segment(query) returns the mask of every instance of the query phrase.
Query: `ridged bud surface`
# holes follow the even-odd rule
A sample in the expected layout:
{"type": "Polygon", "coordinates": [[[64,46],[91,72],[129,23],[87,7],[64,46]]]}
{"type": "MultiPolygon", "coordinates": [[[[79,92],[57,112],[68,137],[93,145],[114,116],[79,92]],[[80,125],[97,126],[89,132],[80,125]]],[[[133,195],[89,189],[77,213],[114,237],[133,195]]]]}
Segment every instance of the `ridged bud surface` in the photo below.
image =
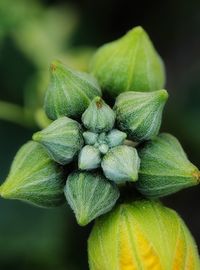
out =
{"type": "Polygon", "coordinates": [[[49,85],[46,94],[44,107],[47,115],[50,119],[54,120],[58,118],[63,116],[67,116],[75,119],[80,117],[95,96],[101,96],[101,91],[97,82],[91,75],[82,72],[78,72],[71,69],[62,64],[60,61],[54,61],[50,67],[50,74],[51,76],[49,85]]]}
{"type": "Polygon", "coordinates": [[[98,80],[104,92],[112,97],[116,97],[121,93],[125,91],[155,91],[163,88],[165,83],[165,71],[163,63],[160,57],[157,53],[147,34],[142,27],[135,27],[126,34],[126,35],[119,39],[110,43],[103,45],[96,53],[91,64],[91,72],[98,80]]]}
{"type": "Polygon", "coordinates": [[[88,242],[88,247],[90,270],[152,270],[200,270],[200,262],[196,244],[186,226],[176,212],[159,204],[161,203],[150,201],[139,201],[133,203],[121,204],[110,213],[98,219],[93,229],[88,242]]]}
{"type": "Polygon", "coordinates": [[[97,97],[93,99],[93,100],[82,116],[82,121],[85,127],[91,131],[97,133],[106,132],[112,129],[114,125],[115,121],[115,114],[113,110],[105,103],[101,97],[97,97]]]}
{"type": "Polygon", "coordinates": [[[101,165],[104,173],[107,178],[117,183],[123,183],[127,181],[137,181],[138,177],[138,172],[140,164],[140,160],[138,156],[137,151],[135,148],[124,145],[120,145],[110,149],[107,153],[103,158],[101,165]]]}
{"type": "Polygon", "coordinates": [[[79,154],[78,161],[78,165],[79,169],[84,170],[90,170],[95,169],[99,167],[101,163],[101,157],[99,149],[96,148],[92,146],[88,145],[85,145],[81,150],[79,154]]]}
{"type": "Polygon", "coordinates": [[[98,136],[98,134],[88,131],[84,131],[86,132],[83,132],[83,136],[84,138],[85,144],[89,145],[93,145],[97,142],[98,136]]]}
{"type": "Polygon", "coordinates": [[[168,94],[166,90],[160,90],[146,93],[142,92],[128,92],[120,94],[117,98],[114,108],[116,112],[117,124],[119,128],[123,131],[127,133],[128,137],[135,141],[142,141],[151,139],[154,136],[158,134],[161,124],[163,108],[168,98],[168,94]]]}
{"type": "Polygon", "coordinates": [[[119,197],[119,193],[118,189],[115,185],[111,183],[100,174],[94,174],[87,172],[83,172],[79,171],[81,172],[76,172],[69,175],[66,184],[65,191],[65,195],[69,204],[73,210],[75,214],[78,224],[82,226],[86,225],[94,219],[99,216],[104,214],[112,209],[116,202],[119,197]]]}
{"type": "Polygon", "coordinates": [[[119,130],[115,129],[111,130],[107,135],[107,140],[109,147],[115,147],[115,146],[123,144],[123,143],[127,137],[127,134],[119,130]]]}
{"type": "Polygon", "coordinates": [[[151,141],[147,142],[143,148],[139,151],[139,155],[141,159],[141,164],[139,173],[139,177],[138,181],[136,185],[139,191],[143,194],[148,197],[160,197],[168,195],[176,192],[182,189],[196,185],[200,182],[200,173],[198,169],[189,161],[185,153],[177,139],[173,136],[169,134],[163,133],[158,136],[151,141]]]}
{"type": "Polygon", "coordinates": [[[10,172],[6,180],[0,189],[0,195],[4,198],[13,199],[17,199],[21,200],[43,207],[51,207],[58,206],[64,203],[64,195],[63,191],[64,185],[63,177],[61,169],[50,159],[48,155],[44,149],[39,143],[30,141],[20,148],[16,155],[11,167],[10,172]]]}
{"type": "Polygon", "coordinates": [[[46,149],[50,157],[58,163],[64,165],[70,163],[75,157],[78,153],[81,148],[82,148],[84,141],[83,139],[81,127],[79,123],[67,117],[61,117],[55,121],[42,131],[38,132],[33,135],[33,140],[34,140],[42,144],[46,149]]]}

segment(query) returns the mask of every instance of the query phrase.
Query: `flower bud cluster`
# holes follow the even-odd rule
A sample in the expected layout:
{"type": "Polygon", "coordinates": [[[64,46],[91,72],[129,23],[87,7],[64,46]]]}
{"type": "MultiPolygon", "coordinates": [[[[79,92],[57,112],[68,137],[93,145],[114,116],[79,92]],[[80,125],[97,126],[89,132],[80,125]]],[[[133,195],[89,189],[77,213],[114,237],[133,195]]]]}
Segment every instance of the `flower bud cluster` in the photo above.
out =
{"type": "Polygon", "coordinates": [[[140,27],[136,27],[120,39],[103,46],[97,51],[91,63],[90,74],[73,70],[59,61],[54,61],[50,66],[50,81],[46,93],[44,104],[44,109],[48,118],[52,120],[49,126],[33,135],[33,140],[22,147],[17,154],[5,183],[0,187],[0,195],[5,198],[23,200],[44,207],[50,207],[62,204],[65,196],[75,215],[80,225],[86,225],[97,217],[109,211],[113,208],[120,196],[120,189],[128,183],[129,189],[135,189],[147,198],[159,198],[176,192],[184,188],[199,184],[200,175],[199,170],[188,159],[177,139],[171,135],[166,133],[159,134],[164,106],[168,98],[168,92],[164,89],[165,81],[165,73],[164,64],[145,31],[140,27]]]}
{"type": "Polygon", "coordinates": [[[73,70],[59,61],[54,61],[50,67],[50,80],[44,103],[44,109],[50,122],[49,126],[33,135],[32,140],[24,145],[16,154],[7,179],[0,188],[0,193],[2,197],[10,199],[19,199],[41,207],[53,207],[61,205],[67,200],[74,213],[79,225],[84,226],[98,218],[93,230],[89,239],[89,262],[91,270],[120,270],[142,269],[173,270],[177,269],[199,270],[200,266],[198,254],[193,238],[180,218],[174,211],[164,207],[159,203],[151,200],[172,194],[185,188],[197,185],[200,181],[200,173],[197,167],[190,162],[178,140],[172,135],[160,132],[163,110],[168,97],[168,92],[163,89],[165,84],[165,73],[164,64],[145,31],[140,27],[136,27],[118,40],[102,46],[95,54],[91,64],[90,74],[73,70]],[[148,199],[134,202],[134,190],[148,199]]]}

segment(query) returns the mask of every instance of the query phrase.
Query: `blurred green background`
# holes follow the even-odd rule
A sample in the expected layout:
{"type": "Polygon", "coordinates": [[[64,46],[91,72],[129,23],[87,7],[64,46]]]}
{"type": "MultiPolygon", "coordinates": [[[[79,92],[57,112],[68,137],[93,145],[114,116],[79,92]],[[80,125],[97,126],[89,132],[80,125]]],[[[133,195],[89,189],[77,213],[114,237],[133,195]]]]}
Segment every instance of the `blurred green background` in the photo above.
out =
{"type": "MultiPolygon", "coordinates": [[[[29,139],[34,131],[46,124],[46,120],[41,109],[43,96],[48,80],[48,65],[55,58],[60,59],[69,65],[82,70],[87,70],[88,63],[96,47],[119,37],[134,26],[141,25],[146,29],[166,64],[167,70],[167,88],[170,94],[170,98],[164,115],[162,130],[170,132],[179,138],[191,160],[200,168],[200,38],[200,0],[154,1],[80,0],[51,1],[33,0],[0,0],[0,125],[0,182],[4,180],[8,172],[11,161],[18,148],[29,139]]],[[[80,228],[76,223],[72,213],[68,206],[53,210],[45,210],[33,207],[19,202],[0,200],[0,269],[4,270],[11,269],[84,270],[88,269],[87,262],[87,238],[92,227],[80,228]]],[[[165,204],[177,210],[188,225],[200,248],[200,223],[199,204],[200,188],[196,187],[178,193],[163,200],[165,204]]]]}

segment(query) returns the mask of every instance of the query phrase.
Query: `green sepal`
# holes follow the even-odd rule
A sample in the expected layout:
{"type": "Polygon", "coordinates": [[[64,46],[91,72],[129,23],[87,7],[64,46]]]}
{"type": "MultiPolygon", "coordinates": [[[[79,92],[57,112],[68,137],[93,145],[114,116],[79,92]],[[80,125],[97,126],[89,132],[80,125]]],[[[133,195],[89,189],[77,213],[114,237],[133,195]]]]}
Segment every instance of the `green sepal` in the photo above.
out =
{"type": "Polygon", "coordinates": [[[116,112],[117,126],[122,130],[128,134],[128,137],[135,141],[141,141],[148,140],[157,135],[159,131],[161,124],[163,108],[168,98],[168,94],[166,90],[160,90],[152,92],[128,92],[120,94],[117,98],[114,108],[116,112]]]}
{"type": "Polygon", "coordinates": [[[109,179],[115,182],[120,184],[129,181],[135,182],[138,178],[138,173],[140,164],[140,160],[138,156],[137,151],[135,148],[124,145],[120,145],[110,149],[107,154],[103,157],[101,165],[105,176],[109,179]]]}
{"type": "Polygon", "coordinates": [[[17,199],[22,200],[41,207],[53,207],[58,206],[64,203],[64,195],[63,190],[64,186],[63,175],[61,168],[54,162],[50,159],[48,155],[44,149],[40,144],[36,142],[30,141],[20,148],[15,157],[13,162],[8,176],[6,180],[1,187],[0,194],[3,198],[10,199],[17,199]]]}
{"type": "Polygon", "coordinates": [[[50,157],[58,163],[64,165],[70,163],[77,155],[79,151],[82,147],[84,142],[83,138],[82,133],[81,127],[79,123],[67,117],[61,117],[55,121],[42,131],[38,132],[33,135],[33,140],[34,140],[42,144],[46,149],[50,157]]]}
{"type": "Polygon", "coordinates": [[[105,103],[101,97],[95,97],[92,101],[89,106],[83,114],[82,117],[82,121],[85,127],[91,131],[97,133],[106,132],[112,129],[114,125],[115,121],[115,112],[105,103]]]}
{"type": "Polygon", "coordinates": [[[162,197],[171,194],[188,187],[196,185],[200,182],[200,172],[188,159],[180,144],[177,139],[173,136],[169,134],[163,133],[156,137],[151,141],[147,142],[141,150],[140,148],[139,154],[141,161],[141,165],[139,173],[139,178],[136,185],[137,189],[144,195],[148,197],[153,198],[162,197]]]}
{"type": "Polygon", "coordinates": [[[54,61],[50,67],[50,75],[51,73],[50,82],[46,94],[44,108],[48,117],[53,120],[63,116],[67,116],[75,119],[80,117],[95,96],[101,96],[101,91],[97,82],[92,76],[86,73],[75,71],[69,68],[64,65],[59,61],[54,61]]]}
{"type": "Polygon", "coordinates": [[[109,96],[116,97],[121,93],[125,91],[137,91],[144,92],[158,90],[163,88],[165,83],[165,71],[163,62],[153,46],[147,34],[142,27],[135,27],[126,34],[126,35],[119,39],[110,43],[103,45],[96,53],[91,64],[91,72],[98,80],[104,92],[109,96]]]}
{"type": "Polygon", "coordinates": [[[66,184],[64,191],[68,202],[75,214],[78,224],[82,226],[86,225],[99,216],[104,214],[110,211],[114,206],[116,202],[119,197],[119,190],[114,184],[109,182],[105,177],[99,173],[95,173],[83,172],[79,171],[73,173],[68,176],[66,184]]]}
{"type": "Polygon", "coordinates": [[[84,170],[92,170],[97,168],[100,167],[101,160],[101,156],[100,151],[96,148],[90,145],[85,145],[81,150],[79,154],[78,161],[78,165],[79,169],[84,170]]]}

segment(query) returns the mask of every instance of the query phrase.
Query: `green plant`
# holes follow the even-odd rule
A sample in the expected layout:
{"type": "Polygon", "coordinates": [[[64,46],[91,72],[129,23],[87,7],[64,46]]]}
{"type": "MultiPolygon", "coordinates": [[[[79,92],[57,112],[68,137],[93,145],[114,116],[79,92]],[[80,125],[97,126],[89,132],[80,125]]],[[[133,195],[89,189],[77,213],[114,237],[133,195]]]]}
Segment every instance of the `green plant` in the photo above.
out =
{"type": "MultiPolygon", "coordinates": [[[[4,43],[9,39],[15,49],[21,53],[30,63],[33,68],[32,72],[24,77],[24,86],[22,82],[23,104],[17,104],[12,101],[0,100],[0,119],[8,121],[32,129],[37,127],[42,128],[47,126],[49,122],[43,110],[43,101],[46,87],[49,77],[47,66],[52,59],[52,56],[57,57],[72,66],[81,70],[87,70],[88,62],[94,52],[94,48],[82,46],[71,47],[73,36],[76,31],[79,24],[79,15],[76,9],[67,4],[61,5],[62,4],[47,7],[38,0],[32,0],[28,1],[22,0],[17,0],[14,6],[11,0],[2,0],[0,3],[0,49],[2,49],[4,43]]],[[[6,63],[3,63],[5,60],[1,59],[2,65],[8,66],[12,64],[6,58],[6,63]]],[[[18,70],[23,69],[23,64],[17,63],[18,70]]],[[[14,79],[13,88],[16,87],[14,79]]]]}
{"type": "Polygon", "coordinates": [[[59,61],[54,61],[50,66],[50,80],[45,98],[44,107],[49,123],[47,127],[33,135],[33,140],[24,145],[16,155],[7,179],[0,188],[0,193],[2,197],[10,199],[19,199],[43,207],[50,207],[62,205],[66,199],[74,212],[78,223],[83,226],[98,218],[89,240],[89,254],[90,268],[94,270],[163,269],[184,269],[199,270],[200,266],[197,249],[191,235],[177,214],[154,201],[185,188],[199,184],[200,178],[200,172],[188,159],[177,139],[169,134],[163,133],[159,134],[163,109],[168,97],[167,91],[163,89],[165,82],[165,74],[163,62],[155,50],[145,31],[140,27],[136,27],[120,39],[104,46],[97,51],[91,63],[91,74],[76,71],[66,66],[59,61]]]}

